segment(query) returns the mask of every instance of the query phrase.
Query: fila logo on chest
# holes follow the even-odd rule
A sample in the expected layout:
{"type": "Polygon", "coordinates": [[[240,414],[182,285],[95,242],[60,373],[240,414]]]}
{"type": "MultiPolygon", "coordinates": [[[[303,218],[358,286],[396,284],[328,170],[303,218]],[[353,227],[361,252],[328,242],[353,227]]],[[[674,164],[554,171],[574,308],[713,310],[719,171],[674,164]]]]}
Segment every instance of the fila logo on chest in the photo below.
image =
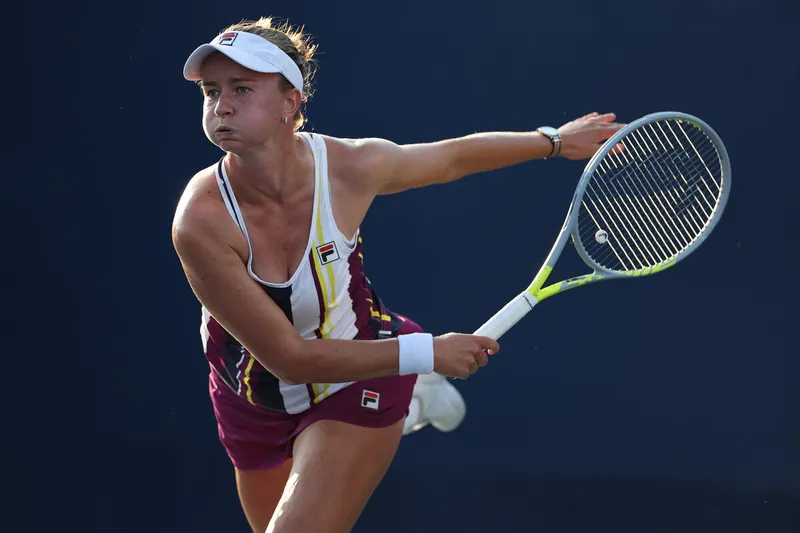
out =
{"type": "Polygon", "coordinates": [[[337,248],[335,242],[332,241],[316,247],[317,253],[321,264],[324,265],[328,264],[340,259],[340,256],[337,248]]]}

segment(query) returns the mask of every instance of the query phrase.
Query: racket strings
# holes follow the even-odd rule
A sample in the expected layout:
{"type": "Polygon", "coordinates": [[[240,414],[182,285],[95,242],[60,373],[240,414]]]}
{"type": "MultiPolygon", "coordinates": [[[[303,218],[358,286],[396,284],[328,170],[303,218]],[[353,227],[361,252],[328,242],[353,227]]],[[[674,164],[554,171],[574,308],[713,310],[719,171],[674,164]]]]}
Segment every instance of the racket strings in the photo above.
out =
{"type": "MultiPolygon", "coordinates": [[[[630,229],[630,221],[625,208],[617,202],[609,202],[608,209],[600,199],[598,194],[585,195],[583,206],[600,229],[607,228],[607,232],[618,237],[619,244],[610,241],[606,244],[614,253],[616,257],[622,264],[626,270],[644,267],[642,258],[643,253],[640,242],[630,229]],[[587,203],[587,199],[598,215],[595,216],[587,203]],[[592,196],[598,197],[597,203],[592,196]]],[[[595,192],[593,187],[590,192],[595,192]]]]}
{"type": "Polygon", "coordinates": [[[621,139],[625,149],[609,152],[597,166],[585,189],[578,219],[578,235],[584,248],[592,260],[607,269],[628,271],[646,268],[668,261],[692,244],[711,219],[721,196],[723,178],[720,156],[714,143],[701,129],[687,122],[672,119],[646,124],[621,139]],[[608,233],[608,240],[604,243],[595,240],[595,234],[600,228],[608,233]]]}
{"type": "MultiPolygon", "coordinates": [[[[660,153],[661,158],[654,158],[656,167],[649,169],[651,175],[662,176],[668,176],[675,184],[676,178],[675,168],[680,166],[674,155],[669,152],[665,151],[660,153]]],[[[677,215],[678,211],[673,208],[673,204],[678,201],[672,188],[668,186],[660,191],[655,191],[662,213],[677,215]]],[[[635,131],[631,136],[631,153],[640,158],[649,151],[654,150],[653,138],[647,139],[635,131]]],[[[687,221],[678,218],[678,224],[674,227],[675,235],[684,245],[688,244],[686,240],[701,229],[697,224],[692,224],[694,218],[687,221]]],[[[686,154],[682,154],[682,163],[686,164],[686,154]]],[[[662,144],[661,150],[667,150],[662,144]]]]}
{"type": "MultiPolygon", "coordinates": [[[[592,187],[592,192],[598,195],[598,190],[602,190],[602,194],[610,196],[623,214],[625,224],[615,223],[616,229],[620,231],[623,236],[628,235],[627,244],[633,242],[644,258],[639,260],[637,267],[642,267],[649,262],[655,261],[660,262],[670,255],[674,248],[674,242],[653,231],[654,226],[660,225],[658,217],[652,207],[639,199],[644,195],[645,186],[639,179],[635,181],[631,180],[631,184],[617,184],[611,179],[606,187],[599,183],[598,188],[592,187]]],[[[601,169],[601,175],[606,175],[609,169],[601,169]]],[[[664,228],[662,225],[659,229],[663,232],[664,228]]]]}
{"type": "MultiPolygon", "coordinates": [[[[622,251],[628,261],[622,261],[623,268],[643,268],[666,260],[677,253],[688,244],[688,240],[680,229],[664,221],[668,208],[663,199],[653,194],[654,191],[646,186],[646,182],[640,179],[630,179],[627,183],[616,184],[613,180],[590,188],[589,200],[593,200],[591,192],[599,199],[591,203],[597,208],[604,223],[619,237],[622,244],[622,251]],[[610,213],[608,217],[603,215],[603,208],[610,213]]],[[[610,170],[601,168],[600,175],[606,174],[610,170]]]]}
{"type": "MultiPolygon", "coordinates": [[[[666,175],[662,162],[651,154],[643,156],[632,143],[630,157],[627,152],[619,157],[609,158],[609,162],[618,166],[623,159],[626,164],[625,172],[628,172],[633,179],[628,183],[622,183],[621,189],[633,193],[633,198],[636,202],[634,208],[639,210],[638,215],[646,218],[649,225],[659,230],[660,249],[668,255],[659,259],[664,260],[677,252],[688,243],[685,234],[690,233],[685,226],[678,228],[672,227],[664,221],[664,214],[669,212],[669,200],[658,195],[659,189],[653,186],[648,187],[648,183],[660,185],[667,185],[663,181],[659,183],[661,176],[666,175]],[[629,171],[635,163],[632,156],[636,156],[641,161],[651,161],[651,165],[641,165],[640,169],[647,174],[647,180],[643,180],[636,172],[629,171]],[[639,200],[647,197],[651,198],[651,202],[639,200]]],[[[613,180],[609,180],[616,193],[621,194],[615,185],[613,180]]],[[[607,169],[603,168],[601,172],[607,169]]]]}
{"type": "MultiPolygon", "coordinates": [[[[675,253],[676,249],[675,243],[652,230],[652,226],[658,224],[658,218],[652,207],[644,203],[639,199],[643,194],[644,185],[638,180],[642,187],[634,182],[626,187],[624,183],[619,186],[611,179],[607,183],[599,182],[596,187],[592,182],[589,183],[590,191],[589,199],[597,209],[604,223],[612,228],[619,236],[628,249],[635,248],[638,253],[632,255],[624,252],[629,262],[621,261],[625,269],[640,268],[663,261],[675,253]],[[594,202],[592,196],[610,198],[611,217],[602,216],[602,201],[594,202]]],[[[619,159],[610,163],[623,172],[629,172],[630,162],[619,159]]],[[[606,176],[613,170],[606,160],[606,165],[598,168],[600,176],[606,176]]],[[[664,230],[663,224],[660,229],[663,234],[664,230]]]]}
{"type": "MultiPolygon", "coordinates": [[[[691,184],[682,176],[683,181],[695,192],[697,192],[704,202],[698,204],[702,210],[704,203],[707,210],[703,209],[705,217],[710,217],[713,211],[716,201],[709,198],[699,185],[702,182],[706,190],[712,198],[718,195],[721,189],[721,183],[713,182],[716,186],[714,190],[709,185],[705,175],[706,173],[714,182],[714,175],[705,160],[709,157],[712,150],[717,161],[717,165],[719,165],[719,159],[716,153],[716,149],[712,145],[705,147],[703,155],[698,151],[696,144],[687,134],[685,128],[679,127],[681,131],[696,155],[698,157],[689,159],[696,165],[690,169],[695,178],[691,184]],[[698,164],[702,164],[703,169],[698,168],[698,164]],[[705,172],[701,172],[704,168],[705,172]]],[[[681,141],[679,136],[675,135],[677,141],[681,148],[686,150],[681,141]]],[[[666,125],[671,129],[674,127],[670,124],[666,125]]],[[[695,213],[699,215],[695,208],[695,213]]],[[[683,194],[687,194],[686,190],[683,194]]]]}
{"type": "MultiPolygon", "coordinates": [[[[671,225],[667,222],[675,218],[663,215],[669,215],[670,200],[676,201],[674,192],[664,185],[668,185],[663,176],[671,175],[675,179],[675,171],[665,172],[666,161],[662,161],[650,154],[643,155],[646,149],[643,136],[632,136],[639,146],[639,151],[633,145],[631,150],[609,158],[601,168],[599,174],[607,179],[596,188],[592,187],[591,191],[597,195],[600,188],[603,195],[611,198],[610,206],[614,216],[626,224],[614,224],[629,248],[636,248],[637,256],[632,257],[628,253],[629,261],[640,267],[645,266],[648,260],[654,260],[654,254],[644,252],[649,248],[656,252],[657,258],[661,260],[675,253],[688,244],[686,236],[700,229],[696,224],[692,231],[679,219],[680,225],[671,225]],[[638,157],[639,170],[649,173],[648,180],[644,180],[638,175],[629,171],[635,162],[634,156],[638,157]],[[614,171],[629,178],[618,186],[613,179],[609,179],[607,175],[614,171]],[[653,166],[661,167],[659,173],[654,173],[653,166]],[[639,198],[648,198],[652,202],[642,202],[639,198]],[[640,223],[639,219],[645,219],[647,224],[640,223]],[[661,187],[662,196],[657,195],[661,187]],[[651,231],[657,227],[658,232],[651,231]],[[648,160],[654,163],[647,165],[648,160]]],[[[668,152],[656,155],[669,158],[674,167],[676,160],[675,154],[668,152]]],[[[692,205],[695,214],[698,209],[692,205]]],[[[671,214],[676,214],[674,207],[671,214]]]]}
{"type": "Polygon", "coordinates": [[[666,123],[673,136],[668,135],[661,124],[656,124],[662,134],[661,138],[652,134],[648,140],[639,132],[634,132],[632,139],[639,144],[639,150],[662,150],[671,165],[662,166],[662,172],[668,172],[676,188],[667,187],[665,194],[676,204],[675,215],[686,214],[685,219],[694,229],[690,234],[694,236],[701,231],[712,215],[722,189],[720,159],[716,148],[703,131],[692,127],[694,140],[686,133],[686,128],[678,124],[666,123]],[[688,155],[683,166],[673,163],[677,154],[688,155]],[[679,135],[674,132],[674,128],[679,128],[691,148],[691,153],[679,135]],[[675,139],[679,145],[656,144],[660,139],[670,143],[670,136],[675,139]],[[696,147],[702,142],[702,152],[696,147]],[[682,196],[678,198],[676,190],[680,190],[682,196]],[[708,165],[713,160],[714,170],[708,165]],[[709,185],[708,177],[712,180],[713,186],[709,185]]]}

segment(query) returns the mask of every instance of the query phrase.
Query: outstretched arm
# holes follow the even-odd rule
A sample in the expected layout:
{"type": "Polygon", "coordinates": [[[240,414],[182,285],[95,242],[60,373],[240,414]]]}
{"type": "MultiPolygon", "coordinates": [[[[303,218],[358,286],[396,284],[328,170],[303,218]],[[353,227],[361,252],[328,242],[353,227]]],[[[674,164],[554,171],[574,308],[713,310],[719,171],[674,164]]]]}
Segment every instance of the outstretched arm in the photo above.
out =
{"type": "MultiPolygon", "coordinates": [[[[549,156],[554,146],[547,137],[537,132],[491,132],[474,134],[459,138],[424,144],[400,145],[381,139],[367,139],[358,141],[354,149],[362,178],[362,185],[376,194],[390,194],[409,189],[450,182],[472,174],[498,169],[549,156]]],[[[593,113],[559,127],[562,140],[560,155],[569,159],[585,159],[591,157],[605,141],[624,125],[613,122],[617,117],[612,113],[602,115],[593,113]]]]}

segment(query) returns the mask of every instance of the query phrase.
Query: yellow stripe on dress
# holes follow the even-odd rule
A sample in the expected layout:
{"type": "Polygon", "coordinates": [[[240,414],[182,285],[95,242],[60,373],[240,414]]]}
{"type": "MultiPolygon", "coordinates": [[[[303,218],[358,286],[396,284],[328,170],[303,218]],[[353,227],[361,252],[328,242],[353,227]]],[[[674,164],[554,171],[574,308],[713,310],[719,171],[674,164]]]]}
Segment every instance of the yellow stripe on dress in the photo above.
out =
{"type": "Polygon", "coordinates": [[[377,318],[383,321],[387,321],[391,322],[391,316],[382,314],[374,309],[374,300],[367,298],[366,299],[370,304],[370,313],[372,317],[377,318]]]}
{"type": "Polygon", "coordinates": [[[252,398],[252,388],[250,384],[251,378],[251,371],[254,364],[255,358],[251,355],[249,355],[249,361],[246,367],[245,372],[245,376],[243,381],[245,385],[246,389],[246,396],[249,403],[256,405],[252,398]]]}
{"type": "MultiPolygon", "coordinates": [[[[332,265],[329,263],[324,267],[327,274],[327,280],[324,275],[318,254],[314,254],[314,262],[323,297],[324,309],[324,316],[323,325],[321,332],[323,338],[328,338],[332,332],[333,327],[329,319],[329,312],[338,306],[338,302],[336,299],[335,277],[332,265]]],[[[322,209],[324,194],[322,179],[318,168],[315,178],[317,180],[318,194],[318,199],[316,207],[316,213],[317,247],[326,243],[322,222],[322,209]]],[[[326,383],[320,384],[311,384],[315,394],[314,403],[318,403],[330,395],[329,390],[330,384],[326,383]]],[[[318,160],[322,156],[317,153],[318,160]]]]}

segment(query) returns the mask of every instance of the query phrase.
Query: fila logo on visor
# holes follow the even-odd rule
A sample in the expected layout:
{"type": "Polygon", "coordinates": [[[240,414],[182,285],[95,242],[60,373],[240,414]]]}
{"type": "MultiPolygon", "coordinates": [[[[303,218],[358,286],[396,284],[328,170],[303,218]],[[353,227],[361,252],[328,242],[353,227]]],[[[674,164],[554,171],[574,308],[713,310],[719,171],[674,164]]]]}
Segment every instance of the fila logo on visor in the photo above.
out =
{"type": "Polygon", "coordinates": [[[223,45],[232,46],[238,34],[239,33],[233,32],[229,32],[219,36],[218,44],[223,45]]]}
{"type": "Polygon", "coordinates": [[[317,247],[318,256],[322,265],[326,265],[339,259],[340,257],[335,242],[332,241],[317,247]]]}
{"type": "Polygon", "coordinates": [[[379,410],[379,402],[380,394],[375,392],[364,389],[362,393],[362,398],[361,403],[362,407],[375,410],[379,410]]]}

